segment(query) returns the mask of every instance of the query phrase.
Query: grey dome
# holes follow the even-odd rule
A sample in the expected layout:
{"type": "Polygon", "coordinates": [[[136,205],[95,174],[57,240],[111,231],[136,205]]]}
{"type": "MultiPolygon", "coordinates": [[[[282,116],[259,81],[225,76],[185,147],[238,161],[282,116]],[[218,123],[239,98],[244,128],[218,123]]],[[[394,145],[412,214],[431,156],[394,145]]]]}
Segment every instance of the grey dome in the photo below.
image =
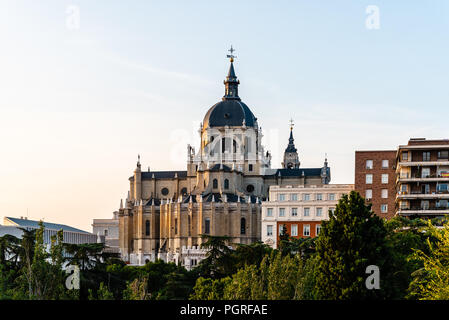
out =
{"type": "Polygon", "coordinates": [[[255,125],[256,118],[246,104],[236,99],[229,99],[217,103],[209,109],[204,118],[203,123],[204,128],[210,127],[233,126],[242,126],[244,120],[246,126],[250,127],[254,127],[255,125]]]}

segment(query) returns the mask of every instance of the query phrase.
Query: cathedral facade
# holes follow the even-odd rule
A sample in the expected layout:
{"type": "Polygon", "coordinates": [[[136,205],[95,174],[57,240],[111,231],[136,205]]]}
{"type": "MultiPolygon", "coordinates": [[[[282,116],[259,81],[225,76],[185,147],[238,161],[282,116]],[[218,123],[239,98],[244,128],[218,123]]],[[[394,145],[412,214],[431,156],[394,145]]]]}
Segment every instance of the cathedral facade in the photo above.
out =
{"type": "Polygon", "coordinates": [[[206,113],[200,128],[200,147],[197,153],[191,145],[187,146],[187,168],[183,171],[141,171],[140,157],[133,175],[129,179],[130,187],[127,199],[121,202],[118,212],[119,224],[119,243],[122,259],[132,264],[141,265],[157,259],[191,265],[192,259],[187,252],[197,252],[203,241],[201,235],[229,236],[231,244],[248,244],[261,240],[261,202],[267,199],[270,186],[324,185],[330,183],[330,169],[326,162],[322,168],[300,168],[299,158],[293,137],[293,127],[290,128],[290,136],[281,169],[271,169],[271,154],[262,147],[262,131],[255,116],[248,106],[240,98],[238,92],[239,81],[234,70],[234,58],[231,51],[229,69],[225,82],[225,93],[221,101],[212,106],[206,113]]]}

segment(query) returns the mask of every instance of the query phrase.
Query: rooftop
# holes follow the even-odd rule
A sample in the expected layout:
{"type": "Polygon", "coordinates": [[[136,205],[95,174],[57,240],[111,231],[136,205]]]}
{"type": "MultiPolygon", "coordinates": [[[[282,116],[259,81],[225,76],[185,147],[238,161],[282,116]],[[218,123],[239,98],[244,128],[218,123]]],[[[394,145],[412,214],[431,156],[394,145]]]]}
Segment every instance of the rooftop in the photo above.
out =
{"type": "MultiPolygon", "coordinates": [[[[14,226],[18,227],[38,229],[39,227],[39,221],[31,220],[20,218],[8,217],[4,217],[4,225],[7,226],[14,226]]],[[[57,231],[61,230],[70,232],[85,233],[87,234],[90,233],[76,228],[71,227],[66,225],[47,222],[43,221],[44,227],[49,230],[57,230],[57,231]]]]}

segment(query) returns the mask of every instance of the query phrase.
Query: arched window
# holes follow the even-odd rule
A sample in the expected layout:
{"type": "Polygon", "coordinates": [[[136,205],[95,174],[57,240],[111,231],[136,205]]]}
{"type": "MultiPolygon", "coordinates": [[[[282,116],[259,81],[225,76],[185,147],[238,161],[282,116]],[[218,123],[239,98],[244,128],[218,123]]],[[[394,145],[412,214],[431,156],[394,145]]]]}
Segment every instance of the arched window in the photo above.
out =
{"type": "Polygon", "coordinates": [[[148,220],[146,220],[145,225],[145,234],[146,236],[150,236],[150,221],[148,220]]]}
{"type": "Polygon", "coordinates": [[[229,189],[229,181],[230,180],[226,179],[224,181],[224,189],[229,189]]]}
{"type": "Polygon", "coordinates": [[[210,232],[210,220],[211,219],[207,218],[205,220],[205,234],[209,234],[210,232]]]}
{"type": "Polygon", "coordinates": [[[234,139],[233,142],[233,153],[237,153],[237,143],[234,139]]]}
{"type": "Polygon", "coordinates": [[[213,187],[214,189],[218,188],[218,180],[217,179],[213,179],[213,187]]]}
{"type": "Polygon", "coordinates": [[[246,232],[246,220],[245,218],[241,218],[241,234],[245,234],[246,232]]]}

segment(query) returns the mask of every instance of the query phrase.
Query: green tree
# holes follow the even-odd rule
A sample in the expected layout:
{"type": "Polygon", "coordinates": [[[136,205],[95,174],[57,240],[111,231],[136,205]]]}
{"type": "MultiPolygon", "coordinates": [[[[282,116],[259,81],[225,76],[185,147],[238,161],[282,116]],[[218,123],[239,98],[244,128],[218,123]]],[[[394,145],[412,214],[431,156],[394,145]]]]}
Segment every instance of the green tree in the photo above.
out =
{"type": "Polygon", "coordinates": [[[348,195],[343,195],[335,209],[335,213],[329,212],[329,221],[323,221],[320,235],[316,242],[316,248],[319,259],[316,277],[316,285],[318,297],[322,299],[357,299],[380,298],[387,296],[382,287],[386,284],[381,274],[388,274],[391,270],[388,260],[389,252],[386,239],[387,231],[381,218],[375,215],[365,203],[364,199],[357,192],[353,191],[348,195]],[[381,273],[380,282],[380,290],[368,290],[365,285],[366,269],[370,264],[379,267],[381,273]]]}
{"type": "Polygon", "coordinates": [[[424,300],[449,300],[449,223],[446,222],[442,228],[438,228],[432,225],[429,220],[426,230],[431,236],[425,240],[427,252],[420,249],[415,249],[413,254],[411,255],[410,260],[415,260],[422,263],[422,268],[415,271],[412,275],[412,281],[410,284],[409,297],[424,300]]]}
{"type": "Polygon", "coordinates": [[[224,236],[218,236],[202,235],[203,243],[201,244],[201,248],[209,249],[205,257],[199,264],[197,268],[201,276],[215,278],[213,279],[224,277],[232,273],[233,267],[232,249],[229,248],[230,237],[224,236]]]}
{"type": "Polygon", "coordinates": [[[232,278],[228,277],[217,279],[213,279],[200,277],[197,280],[195,285],[193,289],[193,293],[190,297],[191,300],[220,300],[224,299],[224,288],[228,285],[232,278]]]}

